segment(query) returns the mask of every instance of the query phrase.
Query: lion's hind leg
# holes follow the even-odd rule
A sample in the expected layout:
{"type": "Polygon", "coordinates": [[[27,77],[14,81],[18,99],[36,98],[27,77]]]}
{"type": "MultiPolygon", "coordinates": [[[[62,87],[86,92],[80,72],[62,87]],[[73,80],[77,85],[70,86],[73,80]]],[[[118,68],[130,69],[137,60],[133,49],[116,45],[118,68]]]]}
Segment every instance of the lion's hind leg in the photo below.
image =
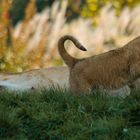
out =
{"type": "Polygon", "coordinates": [[[70,79],[70,90],[73,92],[81,93],[88,94],[91,92],[91,87],[92,87],[88,81],[84,78],[79,76],[80,77],[75,77],[70,79]]]}
{"type": "Polygon", "coordinates": [[[138,61],[134,63],[130,66],[130,77],[135,80],[136,78],[137,80],[140,76],[140,61],[138,61]]]}

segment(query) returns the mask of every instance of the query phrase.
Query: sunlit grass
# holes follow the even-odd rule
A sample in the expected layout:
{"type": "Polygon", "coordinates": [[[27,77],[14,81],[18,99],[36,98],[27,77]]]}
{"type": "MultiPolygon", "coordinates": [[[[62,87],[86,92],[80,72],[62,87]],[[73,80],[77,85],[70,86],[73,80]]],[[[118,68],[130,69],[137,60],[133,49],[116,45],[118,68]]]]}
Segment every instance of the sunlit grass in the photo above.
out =
{"type": "Polygon", "coordinates": [[[139,91],[133,91],[132,94],[124,99],[119,98],[115,98],[103,95],[100,93],[95,91],[90,95],[73,95],[66,91],[65,92],[56,90],[52,90],[48,91],[43,89],[42,91],[22,92],[24,93],[16,92],[12,92],[12,93],[4,91],[0,92],[0,139],[12,140],[27,139],[35,140],[40,139],[40,140],[51,139],[55,139],[62,140],[66,139],[71,140],[86,140],[90,139],[105,140],[113,140],[118,139],[123,140],[133,140],[131,139],[139,140],[140,134],[140,96],[139,91]]]}
{"type": "Polygon", "coordinates": [[[65,1],[58,1],[54,2],[51,8],[47,7],[43,11],[39,13],[35,12],[36,10],[35,5],[35,1],[31,1],[26,8],[25,13],[23,20],[19,22],[16,26],[12,28],[10,23],[10,18],[6,17],[5,13],[8,12],[8,8],[3,8],[2,12],[2,16],[0,18],[0,70],[3,71],[19,72],[27,70],[45,67],[62,65],[63,62],[58,52],[57,47],[58,39],[62,36],[68,34],[72,35],[78,39],[87,49],[87,52],[82,52],[78,50],[74,47],[70,43],[66,44],[69,53],[75,57],[80,58],[86,57],[102,53],[115,48],[121,47],[140,34],[139,22],[140,20],[140,6],[138,5],[132,9],[128,7],[123,8],[120,13],[117,17],[115,10],[108,4],[102,7],[99,12],[94,18],[90,18],[86,19],[82,17],[75,19],[68,23],[66,17],[68,3],[65,1]],[[97,23],[94,25],[92,24],[97,23]]]}

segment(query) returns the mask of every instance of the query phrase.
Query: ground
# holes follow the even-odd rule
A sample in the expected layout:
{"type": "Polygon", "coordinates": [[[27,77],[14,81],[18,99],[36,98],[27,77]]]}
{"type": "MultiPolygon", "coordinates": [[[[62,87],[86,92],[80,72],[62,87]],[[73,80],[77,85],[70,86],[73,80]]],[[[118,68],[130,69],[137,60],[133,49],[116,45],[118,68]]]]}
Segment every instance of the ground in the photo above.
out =
{"type": "Polygon", "coordinates": [[[124,99],[110,97],[106,95],[103,95],[97,91],[95,91],[90,95],[82,95],[76,96],[69,93],[65,91],[52,90],[48,91],[47,90],[43,90],[39,92],[30,92],[16,93],[12,92],[0,91],[0,139],[3,140],[139,140],[140,136],[140,91],[133,91],[132,94],[124,99]]]}

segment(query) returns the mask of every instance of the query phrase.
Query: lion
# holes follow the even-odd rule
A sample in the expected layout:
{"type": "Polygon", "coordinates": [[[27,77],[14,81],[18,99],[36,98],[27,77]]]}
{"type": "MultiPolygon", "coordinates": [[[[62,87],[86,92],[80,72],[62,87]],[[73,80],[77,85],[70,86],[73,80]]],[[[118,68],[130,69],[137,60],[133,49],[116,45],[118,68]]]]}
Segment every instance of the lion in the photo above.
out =
{"type": "Polygon", "coordinates": [[[130,86],[135,80],[139,78],[140,74],[140,37],[138,37],[128,43],[121,48],[116,49],[97,55],[92,56],[90,57],[79,59],[75,58],[68,54],[65,48],[64,44],[66,40],[71,40],[77,48],[83,51],[87,51],[85,47],[74,37],[70,35],[65,35],[58,40],[58,50],[60,55],[68,67],[70,72],[69,77],[70,90],[74,92],[81,92],[88,93],[93,89],[104,89],[108,91],[115,90],[119,89],[127,85],[130,86]]]}
{"type": "Polygon", "coordinates": [[[35,90],[39,90],[43,88],[48,89],[52,88],[56,89],[68,89],[69,85],[69,81],[68,79],[69,75],[68,68],[66,67],[51,67],[49,68],[45,68],[32,70],[24,72],[16,73],[0,73],[0,89],[5,89],[11,91],[20,91],[35,90]]]}

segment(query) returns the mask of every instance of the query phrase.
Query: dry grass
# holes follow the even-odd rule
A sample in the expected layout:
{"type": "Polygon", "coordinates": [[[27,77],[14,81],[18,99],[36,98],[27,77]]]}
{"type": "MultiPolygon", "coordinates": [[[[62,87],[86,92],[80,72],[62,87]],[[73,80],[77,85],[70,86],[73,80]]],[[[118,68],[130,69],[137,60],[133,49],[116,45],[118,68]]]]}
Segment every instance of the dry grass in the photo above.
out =
{"type": "MultiPolygon", "coordinates": [[[[131,10],[129,8],[125,8],[120,15],[121,16],[116,16],[115,11],[111,7],[111,5],[108,5],[102,8],[99,15],[93,19],[85,19],[81,17],[69,23],[66,22],[65,14],[66,14],[67,1],[63,1],[60,5],[60,1],[56,1],[53,5],[51,9],[47,8],[41,13],[37,13],[34,5],[34,0],[27,6],[26,13],[24,20],[21,22],[14,28],[12,33],[14,45],[11,56],[15,59],[17,58],[17,63],[22,64],[24,59],[24,66],[20,66],[17,71],[21,71],[24,69],[30,69],[58,65],[62,65],[62,60],[59,55],[57,49],[57,42],[61,35],[70,34],[74,36],[79,39],[82,44],[88,48],[88,52],[83,52],[79,51],[73,47],[68,48],[68,51],[73,55],[77,57],[83,57],[90,56],[94,54],[97,54],[108,51],[108,50],[123,46],[126,43],[140,34],[139,23],[140,25],[140,5],[131,10]],[[93,26],[93,21],[97,23],[96,27],[93,26]]],[[[11,65],[15,65],[14,61],[11,65]]],[[[6,61],[10,61],[11,57],[10,58],[6,61]]]]}

